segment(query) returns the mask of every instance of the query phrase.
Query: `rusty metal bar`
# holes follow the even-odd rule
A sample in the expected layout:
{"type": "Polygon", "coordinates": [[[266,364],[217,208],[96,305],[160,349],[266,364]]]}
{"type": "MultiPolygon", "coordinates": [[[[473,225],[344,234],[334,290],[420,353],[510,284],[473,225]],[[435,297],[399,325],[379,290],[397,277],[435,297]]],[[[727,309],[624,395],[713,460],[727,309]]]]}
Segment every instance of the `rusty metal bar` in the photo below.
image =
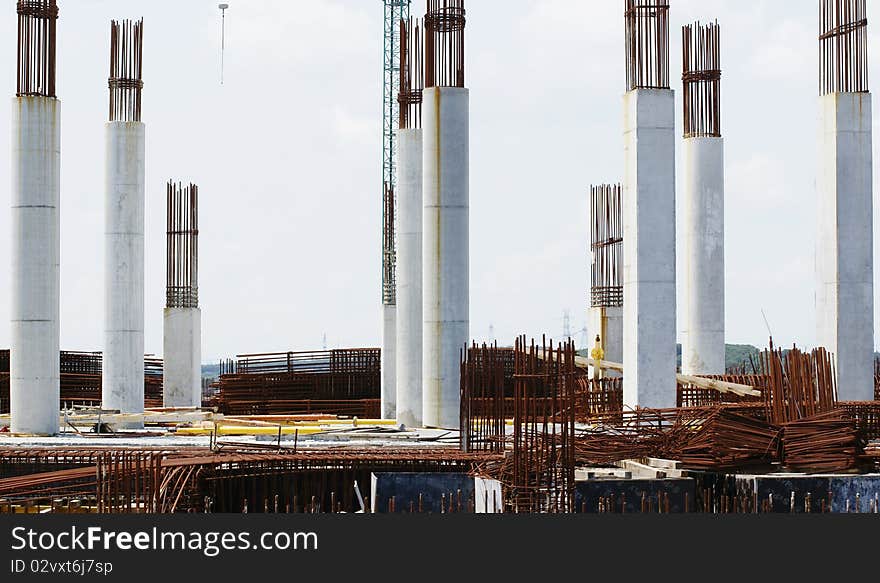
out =
{"type": "Polygon", "coordinates": [[[625,0],[627,78],[627,91],[641,88],[654,89],[670,89],[669,60],[669,0],[625,0]]]}
{"type": "Polygon", "coordinates": [[[198,186],[194,184],[187,186],[169,181],[167,188],[167,225],[166,308],[198,308],[198,186]]]}
{"type": "Polygon", "coordinates": [[[720,46],[720,28],[717,22],[703,25],[698,22],[693,25],[683,26],[683,74],[682,78],[684,91],[684,137],[721,137],[721,69],[720,46]]]}
{"type": "Polygon", "coordinates": [[[59,13],[56,0],[17,0],[18,26],[17,71],[17,96],[33,96],[56,97],[56,25],[59,13]]]}
{"type": "Polygon", "coordinates": [[[141,121],[141,100],[143,85],[142,69],[143,59],[143,19],[136,21],[127,20],[111,22],[110,75],[108,81],[110,93],[110,108],[109,117],[110,121],[141,121]]]}
{"type": "Polygon", "coordinates": [[[621,307],[623,303],[623,235],[621,185],[601,185],[591,187],[591,250],[592,254],[591,277],[591,307],[621,307]]]}
{"type": "Polygon", "coordinates": [[[866,0],[820,0],[819,7],[820,34],[819,39],[819,67],[820,95],[842,92],[869,92],[866,0]]]}
{"type": "Polygon", "coordinates": [[[466,12],[463,0],[427,0],[427,11],[424,22],[425,30],[425,77],[426,87],[465,87],[465,40],[466,12]]]}
{"type": "Polygon", "coordinates": [[[399,110],[399,129],[416,129],[421,127],[423,92],[425,82],[424,37],[419,20],[410,19],[400,21],[401,32],[400,69],[400,91],[398,96],[399,110]]]}

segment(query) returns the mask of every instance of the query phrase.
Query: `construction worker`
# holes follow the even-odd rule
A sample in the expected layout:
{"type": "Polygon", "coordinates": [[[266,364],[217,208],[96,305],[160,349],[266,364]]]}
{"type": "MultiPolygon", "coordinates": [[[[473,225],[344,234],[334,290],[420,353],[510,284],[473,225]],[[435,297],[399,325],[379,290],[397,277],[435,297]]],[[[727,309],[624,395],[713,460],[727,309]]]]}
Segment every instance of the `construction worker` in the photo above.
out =
{"type": "Polygon", "coordinates": [[[604,351],[602,347],[600,336],[598,334],[596,337],[594,346],[590,353],[590,357],[594,360],[594,373],[593,378],[599,380],[603,379],[603,372],[601,367],[601,363],[604,358],[604,351]]]}

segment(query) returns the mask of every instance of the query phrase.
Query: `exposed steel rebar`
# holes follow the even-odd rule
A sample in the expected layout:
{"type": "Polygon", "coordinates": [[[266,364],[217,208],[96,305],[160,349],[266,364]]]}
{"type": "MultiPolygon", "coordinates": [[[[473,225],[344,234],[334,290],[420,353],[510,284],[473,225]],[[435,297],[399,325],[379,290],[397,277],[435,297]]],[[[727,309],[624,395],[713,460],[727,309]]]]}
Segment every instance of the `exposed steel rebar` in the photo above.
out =
{"type": "Polygon", "coordinates": [[[684,91],[683,105],[684,109],[684,137],[721,137],[721,77],[720,28],[717,22],[704,25],[698,22],[693,25],[683,26],[683,74],[682,78],[684,91]]]}
{"type": "Polygon", "coordinates": [[[400,91],[398,96],[399,110],[399,129],[416,129],[421,127],[423,92],[425,82],[424,37],[420,21],[411,18],[407,20],[401,20],[400,69],[400,91]]]}
{"type": "Polygon", "coordinates": [[[56,0],[17,0],[18,26],[17,73],[16,96],[33,96],[56,97],[56,24],[59,13],[56,0]]]}
{"type": "Polygon", "coordinates": [[[670,89],[669,60],[669,0],[625,0],[627,78],[627,90],[632,90],[641,88],[656,89],[670,89]]]}
{"type": "Polygon", "coordinates": [[[166,271],[166,308],[198,308],[198,186],[194,184],[187,186],[169,181],[167,188],[167,248],[166,271]]]}
{"type": "Polygon", "coordinates": [[[868,61],[866,0],[820,0],[819,7],[820,34],[819,39],[819,65],[820,95],[843,92],[868,92],[868,61]]]}
{"type": "Polygon", "coordinates": [[[621,185],[595,185],[591,189],[591,250],[592,254],[591,277],[591,295],[590,302],[592,307],[621,307],[623,303],[623,237],[621,185]]]}
{"type": "Polygon", "coordinates": [[[108,82],[110,93],[110,106],[109,117],[110,121],[141,121],[141,101],[143,85],[142,71],[143,57],[143,20],[136,21],[128,20],[111,22],[110,71],[108,82]]]}
{"type": "Polygon", "coordinates": [[[425,87],[465,87],[465,40],[466,12],[463,0],[427,0],[427,11],[424,22],[425,30],[425,87]]]}

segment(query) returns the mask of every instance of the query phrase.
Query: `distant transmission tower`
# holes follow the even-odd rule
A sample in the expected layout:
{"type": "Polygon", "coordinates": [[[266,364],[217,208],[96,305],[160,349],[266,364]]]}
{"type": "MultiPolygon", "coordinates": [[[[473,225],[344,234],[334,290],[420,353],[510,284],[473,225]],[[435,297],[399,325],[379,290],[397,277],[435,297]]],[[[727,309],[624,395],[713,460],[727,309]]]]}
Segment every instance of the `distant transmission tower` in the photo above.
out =
{"type": "Polygon", "coordinates": [[[409,18],[411,0],[383,0],[384,10],[383,102],[383,143],[382,147],[383,181],[382,191],[383,201],[383,242],[382,249],[383,271],[382,294],[383,304],[390,306],[396,305],[396,291],[395,272],[396,268],[395,217],[396,202],[395,197],[396,175],[395,163],[397,147],[396,140],[396,131],[399,124],[399,105],[397,100],[399,92],[400,76],[400,20],[409,18]]]}

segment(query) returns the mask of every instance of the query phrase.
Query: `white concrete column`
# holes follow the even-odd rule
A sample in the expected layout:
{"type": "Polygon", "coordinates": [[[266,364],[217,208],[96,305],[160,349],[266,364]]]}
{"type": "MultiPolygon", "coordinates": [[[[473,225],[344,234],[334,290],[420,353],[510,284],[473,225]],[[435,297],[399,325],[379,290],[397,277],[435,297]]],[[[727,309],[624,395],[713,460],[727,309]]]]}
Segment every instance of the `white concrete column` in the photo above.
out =
{"type": "Polygon", "coordinates": [[[164,370],[163,403],[165,407],[201,407],[201,310],[197,308],[164,308],[164,370]]]}
{"type": "Polygon", "coordinates": [[[464,88],[435,87],[424,90],[423,117],[423,404],[423,422],[426,426],[456,428],[460,425],[460,366],[461,354],[469,340],[469,91],[464,88]]]}
{"type": "Polygon", "coordinates": [[[675,159],[674,94],[671,90],[635,89],[624,96],[624,117],[625,171],[623,201],[624,241],[624,404],[629,407],[670,408],[676,405],[676,320],[675,159]]]}
{"type": "Polygon", "coordinates": [[[816,305],[817,315],[817,344],[828,349],[836,358],[839,396],[841,400],[867,401],[873,399],[874,304],[873,293],[873,205],[872,174],[872,98],[870,93],[837,93],[820,97],[819,158],[817,166],[818,214],[818,233],[816,259],[817,279],[816,305]]]}
{"type": "Polygon", "coordinates": [[[396,384],[396,365],[397,305],[382,304],[383,325],[381,359],[381,409],[382,419],[396,419],[396,401],[397,397],[396,384]]]}
{"type": "MultiPolygon", "coordinates": [[[[606,361],[618,363],[623,363],[623,308],[619,307],[604,308],[600,307],[591,307],[588,312],[588,329],[589,335],[587,345],[581,348],[591,350],[596,336],[600,335],[606,361]]],[[[612,372],[606,371],[605,376],[617,376],[612,372]]]]}
{"type": "Polygon", "coordinates": [[[685,310],[682,337],[682,372],[687,375],[720,375],[725,373],[725,272],[724,249],[724,145],[722,137],[692,137],[684,139],[684,276],[685,310]]]}
{"type": "Polygon", "coordinates": [[[60,388],[60,356],[59,333],[60,291],[60,163],[61,148],[60,125],[60,100],[39,96],[21,96],[13,100],[12,141],[12,218],[11,363],[10,386],[11,408],[11,432],[17,433],[53,435],[59,432],[60,388]]]}
{"type": "Polygon", "coordinates": [[[422,129],[403,129],[398,131],[397,191],[398,203],[397,310],[397,381],[397,421],[409,427],[422,427],[422,300],[422,218],[423,210],[422,187],[422,129]]]}
{"type": "Polygon", "coordinates": [[[144,230],[145,126],[142,122],[114,121],[106,125],[105,248],[105,345],[103,359],[102,405],[104,409],[119,410],[124,413],[142,413],[144,408],[144,230]]]}

